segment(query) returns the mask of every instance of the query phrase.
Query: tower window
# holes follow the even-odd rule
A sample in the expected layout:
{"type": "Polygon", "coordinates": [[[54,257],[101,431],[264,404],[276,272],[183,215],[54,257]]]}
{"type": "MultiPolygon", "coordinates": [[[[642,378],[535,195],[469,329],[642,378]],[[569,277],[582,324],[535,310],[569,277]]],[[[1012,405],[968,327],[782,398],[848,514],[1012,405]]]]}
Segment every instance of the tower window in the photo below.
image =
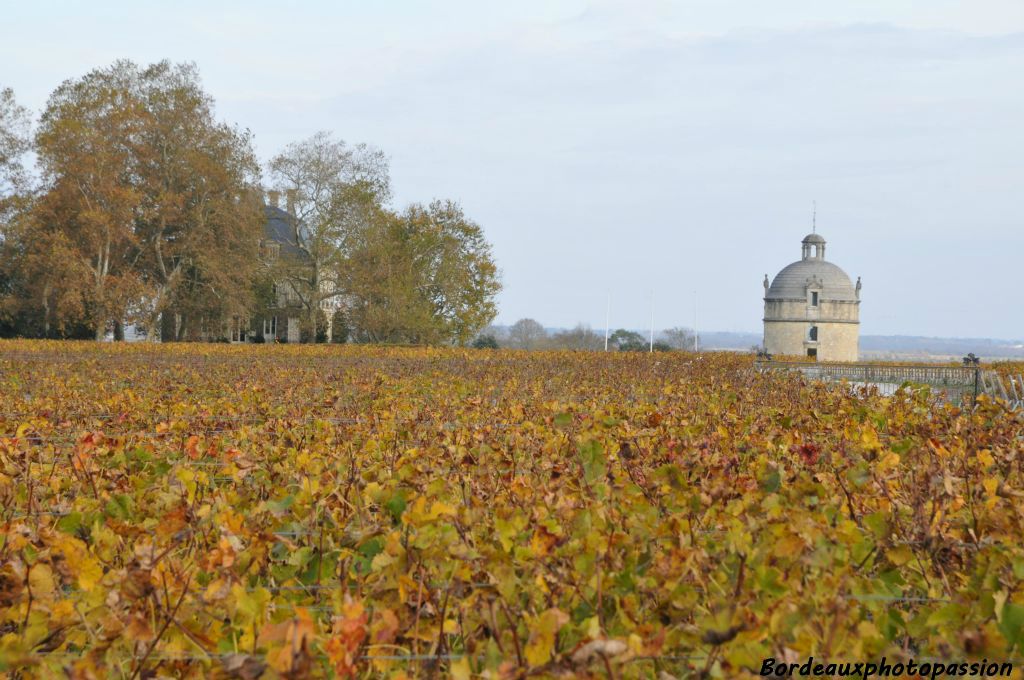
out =
{"type": "Polygon", "coordinates": [[[818,291],[811,291],[811,307],[817,307],[819,303],[819,295],[818,291]]]}
{"type": "Polygon", "coordinates": [[[813,342],[816,342],[818,339],[818,326],[811,326],[809,330],[808,339],[813,342]]]}

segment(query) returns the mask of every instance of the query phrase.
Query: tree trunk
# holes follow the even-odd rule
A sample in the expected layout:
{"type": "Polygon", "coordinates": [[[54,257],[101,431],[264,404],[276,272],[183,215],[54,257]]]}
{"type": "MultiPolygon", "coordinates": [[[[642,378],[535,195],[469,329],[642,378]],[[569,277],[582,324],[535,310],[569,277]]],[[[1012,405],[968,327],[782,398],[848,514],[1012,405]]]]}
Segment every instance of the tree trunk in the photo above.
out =
{"type": "Polygon", "coordinates": [[[43,295],[44,319],[44,323],[43,338],[49,338],[50,332],[50,313],[49,296],[51,287],[49,283],[45,286],[43,295]]]}
{"type": "Polygon", "coordinates": [[[122,321],[119,320],[115,322],[113,332],[113,337],[114,341],[121,342],[125,341],[124,332],[124,325],[122,321]]]}

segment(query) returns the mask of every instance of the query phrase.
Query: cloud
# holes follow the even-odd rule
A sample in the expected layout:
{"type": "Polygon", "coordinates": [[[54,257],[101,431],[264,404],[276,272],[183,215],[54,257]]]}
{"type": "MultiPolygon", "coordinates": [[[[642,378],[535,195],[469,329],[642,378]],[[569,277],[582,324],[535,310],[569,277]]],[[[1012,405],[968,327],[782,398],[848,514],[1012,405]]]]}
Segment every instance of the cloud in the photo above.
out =
{"type": "Polygon", "coordinates": [[[553,326],[603,322],[605,294],[612,290],[614,325],[643,327],[651,288],[657,291],[659,326],[683,325],[692,318],[692,291],[699,288],[703,326],[756,331],[761,323],[760,278],[794,260],[817,199],[820,228],[830,240],[829,256],[865,282],[864,332],[1020,336],[1019,320],[1002,312],[1015,307],[1017,254],[1024,249],[1024,215],[1016,197],[1024,177],[1023,95],[1015,83],[1024,66],[1024,21],[1018,1],[980,0],[972,5],[936,0],[926,12],[910,0],[754,3],[735,0],[476,3],[303,4],[285,11],[272,3],[193,5],[173,14],[138,4],[104,19],[66,13],[55,20],[26,5],[8,26],[11,40],[0,42],[0,61],[16,65],[14,87],[39,106],[57,82],[123,55],[145,62],[165,57],[197,61],[222,116],[252,129],[264,159],[287,143],[326,128],[353,142],[369,142],[390,153],[398,202],[454,197],[484,226],[505,274],[501,319],[531,316],[553,326]]]}

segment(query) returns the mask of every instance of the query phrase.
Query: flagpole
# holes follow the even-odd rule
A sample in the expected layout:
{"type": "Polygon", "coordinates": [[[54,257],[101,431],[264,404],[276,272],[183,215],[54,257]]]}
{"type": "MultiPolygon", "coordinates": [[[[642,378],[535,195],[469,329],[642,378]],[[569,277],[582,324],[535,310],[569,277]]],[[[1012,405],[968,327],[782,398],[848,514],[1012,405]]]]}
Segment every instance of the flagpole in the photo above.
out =
{"type": "Polygon", "coordinates": [[[608,351],[609,332],[610,318],[610,291],[607,296],[606,307],[606,326],[604,342],[604,351],[608,351]]]}
{"type": "Polygon", "coordinates": [[[697,318],[698,303],[697,290],[694,290],[694,330],[693,328],[694,336],[694,352],[699,351],[699,339],[697,327],[697,318]]]}
{"type": "Polygon", "coordinates": [[[651,317],[650,338],[649,351],[653,353],[654,322],[654,292],[652,289],[651,294],[651,317]]]}

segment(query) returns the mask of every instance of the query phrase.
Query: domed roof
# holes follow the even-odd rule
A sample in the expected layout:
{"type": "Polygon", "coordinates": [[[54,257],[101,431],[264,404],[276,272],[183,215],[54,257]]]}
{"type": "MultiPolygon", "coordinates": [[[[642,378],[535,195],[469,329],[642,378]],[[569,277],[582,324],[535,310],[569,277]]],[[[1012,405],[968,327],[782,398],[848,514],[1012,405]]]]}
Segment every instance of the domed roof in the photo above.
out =
{"type": "Polygon", "coordinates": [[[825,300],[857,300],[856,291],[848,275],[838,266],[828,261],[812,258],[795,262],[782,269],[773,280],[766,295],[766,299],[795,299],[802,300],[807,298],[807,285],[814,280],[821,285],[821,297],[825,300]]]}
{"type": "Polygon", "coordinates": [[[825,238],[817,234],[811,234],[803,239],[802,259],[792,263],[781,270],[771,283],[765,295],[765,299],[778,299],[801,300],[806,299],[808,286],[813,283],[820,286],[822,300],[853,301],[858,300],[857,291],[850,278],[840,267],[824,259],[825,238]]]}

